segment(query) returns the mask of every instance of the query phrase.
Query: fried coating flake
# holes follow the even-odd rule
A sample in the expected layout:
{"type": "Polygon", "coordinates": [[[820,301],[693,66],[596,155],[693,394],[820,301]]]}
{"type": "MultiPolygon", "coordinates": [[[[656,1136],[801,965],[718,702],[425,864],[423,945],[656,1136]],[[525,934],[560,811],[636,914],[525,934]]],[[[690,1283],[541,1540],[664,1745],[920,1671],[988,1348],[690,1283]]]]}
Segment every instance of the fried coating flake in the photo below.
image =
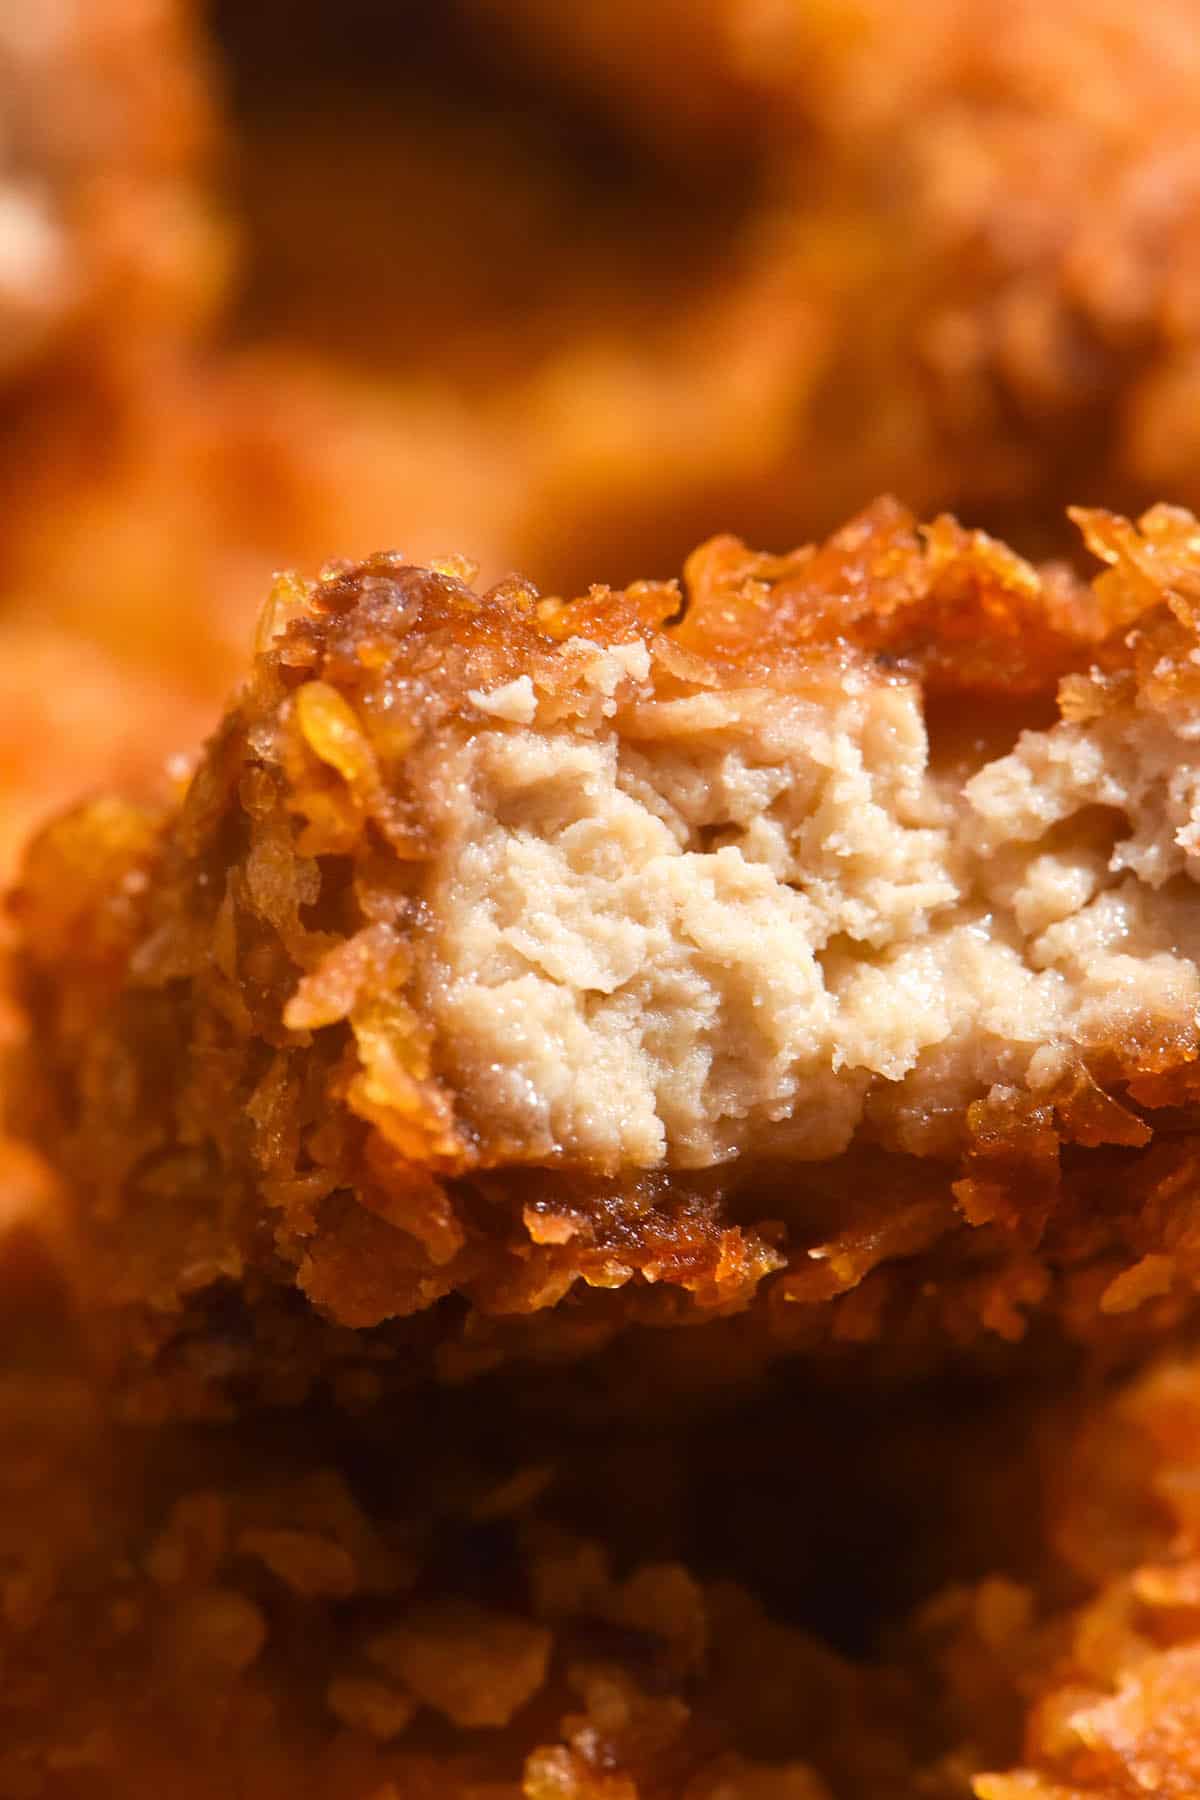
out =
{"type": "Polygon", "coordinates": [[[754,1306],[780,1331],[862,1341],[903,1330],[1016,1338],[1039,1307],[1081,1336],[1164,1328],[1189,1307],[1195,1283],[1192,1074],[1197,1052],[1195,641],[1200,535],[1190,515],[1158,507],[1135,527],[1100,512],[1079,521],[1107,569],[1091,589],[942,518],[926,529],[882,501],[823,546],[772,559],[718,539],[690,561],[685,588],[651,582],[562,604],[516,581],[477,594],[462,563],[419,569],[392,555],[276,587],[251,679],[211,741],[179,806],[161,815],[109,800],[68,816],[34,843],[14,904],[36,1046],[25,1067],[26,1119],[79,1198],[99,1295],[153,1350],[214,1294],[294,1287],[337,1327],[370,1328],[462,1294],[479,1315],[535,1315],[589,1289],[610,1320],[712,1318],[754,1306]]]}

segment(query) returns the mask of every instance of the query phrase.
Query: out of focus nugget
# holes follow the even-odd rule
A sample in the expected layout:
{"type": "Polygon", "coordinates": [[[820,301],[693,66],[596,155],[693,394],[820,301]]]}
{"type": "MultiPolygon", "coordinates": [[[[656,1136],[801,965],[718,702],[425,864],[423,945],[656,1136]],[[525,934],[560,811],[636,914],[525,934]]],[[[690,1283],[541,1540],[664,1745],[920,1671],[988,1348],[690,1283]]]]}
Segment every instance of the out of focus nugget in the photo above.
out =
{"type": "Polygon", "coordinates": [[[190,0],[43,0],[5,7],[0,32],[0,378],[6,382],[64,356],[89,380],[106,361],[138,360],[162,337],[186,337],[206,319],[222,289],[229,249],[216,211],[214,182],[218,140],[200,31],[190,0]]]}
{"type": "Polygon", "coordinates": [[[1135,12],[1110,0],[980,5],[718,0],[694,8],[587,5],[566,11],[542,0],[480,0],[500,42],[525,39],[530,59],[585,84],[653,145],[691,169],[696,191],[712,190],[731,160],[747,168],[743,245],[655,340],[622,342],[599,322],[546,367],[528,402],[551,453],[534,485],[526,554],[557,555],[554,580],[662,569],[714,521],[776,543],[828,529],[869,494],[891,488],[916,508],[984,509],[1026,535],[1052,531],[1068,498],[1138,508],[1152,493],[1195,505],[1200,167],[1194,125],[1200,19],[1195,0],[1156,0],[1135,12]]]}
{"type": "MultiPolygon", "coordinates": [[[[906,1800],[912,1790],[903,1686],[850,1663],[776,1617],[743,1587],[640,1552],[629,1563],[608,1535],[589,1536],[555,1516],[566,1461],[523,1465],[515,1442],[502,1470],[448,1442],[425,1417],[416,1454],[383,1500],[360,1494],[321,1424],[308,1419],[291,1444],[249,1444],[231,1431],[194,1438],[169,1432],[96,1438],[88,1385],[61,1372],[32,1383],[0,1382],[0,1546],[5,1576],[0,1647],[8,1677],[0,1703],[0,1791],[32,1800],[208,1800],[218,1792],[266,1800],[642,1800],[829,1800],[828,1774],[843,1800],[906,1800]]],[[[617,1450],[595,1467],[608,1485],[622,1468],[617,1450]]],[[[413,1426],[394,1420],[392,1451],[413,1426]]]]}
{"type": "Polygon", "coordinates": [[[1050,1558],[1046,1578],[1032,1586],[1000,1577],[974,1589],[946,1592],[927,1607],[920,1631],[943,1675],[939,1702],[957,1716],[962,1749],[946,1758],[940,1794],[973,1794],[980,1800],[1128,1800],[1147,1794],[1193,1795],[1200,1780],[1196,1718],[1200,1685],[1200,1543],[1194,1495],[1200,1458],[1200,1366],[1190,1350],[1143,1375],[1114,1398],[1072,1420],[1068,1412],[1047,1442],[1046,1509],[1050,1558]],[[1006,1773],[974,1774],[977,1769],[1000,1766],[1006,1773]]]}
{"type": "MultiPolygon", "coordinates": [[[[213,327],[232,275],[232,239],[221,203],[222,132],[203,24],[190,0],[16,0],[0,9],[0,655],[4,668],[4,725],[0,735],[0,866],[6,879],[27,828],[86,786],[109,778],[153,789],[163,759],[206,719],[201,692],[167,691],[163,658],[152,635],[144,666],[131,668],[131,593],[142,601],[148,584],[141,549],[153,531],[141,493],[118,473],[153,409],[179,431],[166,391],[179,388],[178,367],[213,327]],[[95,490],[124,489],[124,515],[102,542],[91,532],[86,573],[72,567],[68,602],[58,570],[82,531],[95,490]]],[[[139,626],[173,615],[163,590],[164,561],[154,570],[154,600],[139,613],[139,626]]],[[[191,471],[180,471],[166,510],[177,517],[191,471]]],[[[206,659],[208,633],[192,626],[192,660],[206,659]]]]}

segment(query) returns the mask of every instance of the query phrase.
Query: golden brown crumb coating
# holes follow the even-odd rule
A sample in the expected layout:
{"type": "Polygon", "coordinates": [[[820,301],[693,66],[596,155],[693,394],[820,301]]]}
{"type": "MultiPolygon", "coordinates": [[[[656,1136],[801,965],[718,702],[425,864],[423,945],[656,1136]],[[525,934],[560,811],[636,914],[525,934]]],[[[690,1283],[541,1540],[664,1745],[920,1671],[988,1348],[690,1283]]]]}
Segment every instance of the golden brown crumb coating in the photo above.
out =
{"type": "Polygon", "coordinates": [[[276,589],[251,679],[209,745],[180,803],[163,814],[104,799],[52,826],[31,849],[15,904],[36,1047],[26,1059],[27,1119],[78,1195],[97,1295],[145,1349],[192,1330],[214,1294],[298,1291],[336,1327],[374,1327],[463,1295],[477,1316],[546,1315],[548,1335],[593,1323],[717,1318],[749,1309],[780,1340],[1017,1336],[1040,1308],[1081,1338],[1162,1329],[1193,1304],[1191,1092],[1200,973],[1194,913],[1196,522],[1162,507],[1135,528],[1102,513],[1081,520],[1108,569],[1091,589],[942,519],[926,529],[882,502],[820,548],[771,559],[718,539],[690,562],[685,590],[652,582],[563,605],[514,582],[478,595],[461,567],[422,569],[386,557],[276,589]]]}

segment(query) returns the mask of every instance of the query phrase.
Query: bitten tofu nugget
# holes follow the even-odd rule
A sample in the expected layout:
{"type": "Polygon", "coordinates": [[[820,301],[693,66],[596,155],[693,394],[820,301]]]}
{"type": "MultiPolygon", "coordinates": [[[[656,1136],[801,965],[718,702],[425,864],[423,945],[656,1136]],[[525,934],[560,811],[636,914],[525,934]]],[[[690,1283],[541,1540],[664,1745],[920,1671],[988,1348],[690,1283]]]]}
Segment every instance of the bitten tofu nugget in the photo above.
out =
{"type": "Polygon", "coordinates": [[[1078,517],[1106,571],[1092,588],[943,518],[922,529],[894,503],[880,502],[821,547],[774,559],[717,539],[691,559],[684,579],[558,602],[514,581],[477,594],[465,564],[419,569],[392,555],[277,587],[253,670],[178,802],[161,815],[104,799],[53,825],[31,848],[15,903],[32,1020],[24,1115],[78,1196],[98,1295],[156,1352],[215,1294],[296,1289],[338,1326],[374,1327],[458,1293],[479,1314],[545,1314],[592,1288],[609,1319],[665,1322],[751,1309],[826,1336],[1019,1334],[1039,1307],[1080,1335],[1164,1327],[1190,1306],[1196,1284],[1194,1078],[1199,1037],[1200,529],[1189,515],[1160,506],[1134,526],[1102,512],[1078,517]]]}

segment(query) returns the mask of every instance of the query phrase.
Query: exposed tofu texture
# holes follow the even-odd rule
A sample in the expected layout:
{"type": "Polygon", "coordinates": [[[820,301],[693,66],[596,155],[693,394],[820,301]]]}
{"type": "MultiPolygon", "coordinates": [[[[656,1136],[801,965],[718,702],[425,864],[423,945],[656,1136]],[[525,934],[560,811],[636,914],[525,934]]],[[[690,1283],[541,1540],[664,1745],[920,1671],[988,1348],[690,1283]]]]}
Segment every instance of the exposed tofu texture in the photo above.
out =
{"type": "Polygon", "coordinates": [[[690,560],[685,579],[553,602],[515,581],[477,595],[462,564],[420,570],[393,556],[280,585],[264,617],[255,669],[175,806],[162,816],[99,801],[50,828],[32,848],[16,901],[35,1048],[27,1066],[25,1118],[77,1193],[106,1302],[149,1317],[155,1346],[212,1290],[298,1287],[336,1324],[371,1327],[459,1292],[483,1315],[533,1314],[592,1288],[612,1320],[706,1316],[762,1304],[782,1332],[823,1315],[836,1337],[878,1336],[893,1305],[958,1338],[985,1328],[1015,1338],[1039,1304],[1085,1337],[1130,1314],[1148,1330],[1179,1317],[1200,1274],[1190,1226],[1200,935],[1195,899],[1200,821],[1200,533],[1188,514],[1157,507],[1136,528],[1106,513],[1078,515],[1106,569],[1093,588],[942,518],[926,528],[882,501],[823,546],[775,559],[717,539],[690,560]]]}

